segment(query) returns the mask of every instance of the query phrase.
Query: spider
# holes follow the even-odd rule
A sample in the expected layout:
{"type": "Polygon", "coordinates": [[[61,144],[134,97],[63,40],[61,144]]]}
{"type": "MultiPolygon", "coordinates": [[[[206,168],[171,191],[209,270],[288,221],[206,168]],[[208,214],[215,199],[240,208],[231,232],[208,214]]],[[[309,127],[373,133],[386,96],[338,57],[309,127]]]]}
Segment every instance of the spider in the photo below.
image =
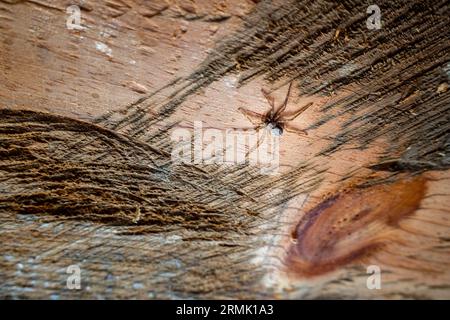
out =
{"type": "Polygon", "coordinates": [[[250,122],[254,125],[253,129],[258,131],[263,128],[267,129],[273,136],[281,136],[284,131],[298,133],[303,135],[307,135],[306,131],[291,126],[288,122],[293,120],[314,104],[311,102],[292,113],[285,113],[292,85],[292,82],[290,82],[286,97],[283,103],[276,109],[274,99],[266,90],[262,89],[261,90],[264,96],[267,100],[271,108],[266,112],[262,114],[240,107],[238,110],[244,114],[250,122]]]}

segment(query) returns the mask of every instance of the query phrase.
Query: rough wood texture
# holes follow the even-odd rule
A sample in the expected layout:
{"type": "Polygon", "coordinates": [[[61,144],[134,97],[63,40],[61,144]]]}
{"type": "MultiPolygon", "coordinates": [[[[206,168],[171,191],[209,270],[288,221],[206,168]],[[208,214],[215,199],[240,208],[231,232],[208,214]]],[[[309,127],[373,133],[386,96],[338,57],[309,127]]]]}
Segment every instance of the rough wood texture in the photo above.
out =
{"type": "Polygon", "coordinates": [[[0,64],[2,72],[0,91],[0,296],[6,298],[438,298],[450,298],[450,233],[448,216],[450,196],[450,90],[450,7],[447,1],[376,1],[382,12],[382,29],[367,30],[367,1],[235,1],[117,0],[80,2],[83,31],[66,29],[66,8],[77,1],[4,1],[0,1],[0,64]],[[265,87],[280,102],[290,82],[295,81],[289,111],[313,101],[314,105],[293,122],[309,136],[285,132],[281,138],[279,175],[264,175],[256,166],[207,164],[175,165],[171,160],[171,131],[177,127],[191,128],[194,120],[202,120],[206,128],[249,128],[250,122],[237,110],[241,107],[263,113],[269,107],[260,90],[265,87]],[[67,266],[76,264],[82,268],[82,290],[66,289],[67,266]],[[368,290],[366,267],[377,264],[382,270],[382,290],[368,290]]]}

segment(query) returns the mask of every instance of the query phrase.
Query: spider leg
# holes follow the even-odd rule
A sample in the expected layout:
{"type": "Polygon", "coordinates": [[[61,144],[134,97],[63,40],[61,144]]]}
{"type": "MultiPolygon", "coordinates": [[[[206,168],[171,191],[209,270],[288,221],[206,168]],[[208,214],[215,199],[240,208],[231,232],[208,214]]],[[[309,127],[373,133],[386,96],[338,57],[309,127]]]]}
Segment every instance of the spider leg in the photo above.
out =
{"type": "Polygon", "coordinates": [[[263,142],[265,137],[267,133],[267,130],[263,130],[261,137],[259,137],[260,127],[259,127],[256,132],[257,136],[257,141],[256,145],[247,152],[246,157],[254,151],[259,148],[259,147],[262,143],[263,142]]]}
{"type": "Polygon", "coordinates": [[[259,148],[260,144],[261,145],[265,138],[268,133],[267,130],[263,130],[263,133],[260,139],[258,136],[258,140],[256,148],[259,148]]]}
{"type": "Polygon", "coordinates": [[[284,101],[283,103],[278,109],[275,113],[274,116],[276,120],[282,113],[285,109],[286,109],[287,105],[291,90],[292,84],[293,83],[291,80],[291,83],[289,85],[285,100],[284,101]]]}
{"type": "Polygon", "coordinates": [[[311,102],[302,107],[298,110],[291,114],[281,117],[280,122],[285,122],[294,120],[296,118],[307,109],[314,104],[311,102]]]}
{"type": "Polygon", "coordinates": [[[244,132],[252,130],[258,130],[259,128],[259,126],[255,125],[256,126],[246,127],[240,127],[226,128],[226,130],[239,131],[244,131],[244,132]]]}
{"type": "Polygon", "coordinates": [[[293,126],[289,124],[285,124],[284,127],[284,129],[288,132],[295,133],[303,136],[308,135],[307,131],[305,130],[300,129],[293,126]]]}
{"type": "Polygon", "coordinates": [[[275,110],[274,99],[266,90],[262,88],[261,91],[264,96],[268,102],[271,108],[270,110],[271,114],[274,114],[275,110]]]}
{"type": "Polygon", "coordinates": [[[258,126],[262,123],[263,115],[260,114],[253,111],[248,110],[241,107],[237,109],[253,124],[253,125],[258,126]]]}

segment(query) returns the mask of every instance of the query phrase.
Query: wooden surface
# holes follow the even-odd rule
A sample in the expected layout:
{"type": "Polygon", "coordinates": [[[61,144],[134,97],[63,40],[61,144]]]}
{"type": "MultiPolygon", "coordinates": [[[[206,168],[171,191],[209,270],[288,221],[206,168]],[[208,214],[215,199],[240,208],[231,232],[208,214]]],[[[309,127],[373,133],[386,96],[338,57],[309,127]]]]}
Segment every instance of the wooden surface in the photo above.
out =
{"type": "Polygon", "coordinates": [[[450,90],[450,8],[447,1],[376,1],[382,12],[382,29],[367,30],[367,1],[226,1],[126,0],[84,1],[4,0],[0,2],[0,116],[0,298],[287,298],[291,299],[316,298],[450,298],[450,232],[449,228],[450,174],[450,90]],[[266,175],[253,165],[173,165],[170,156],[173,146],[170,136],[176,127],[191,128],[194,121],[202,121],[204,127],[221,129],[246,128],[252,124],[237,109],[244,108],[263,113],[269,107],[260,90],[266,88],[278,103],[284,99],[289,82],[294,84],[288,112],[313,101],[314,105],[294,121],[295,126],[308,131],[307,137],[285,131],[280,140],[280,174],[266,175]],[[378,265],[382,273],[382,289],[370,291],[366,286],[367,266],[378,265]],[[67,30],[67,6],[79,4],[83,30],[67,30]],[[66,268],[71,265],[80,266],[82,290],[68,290],[66,268]]]}

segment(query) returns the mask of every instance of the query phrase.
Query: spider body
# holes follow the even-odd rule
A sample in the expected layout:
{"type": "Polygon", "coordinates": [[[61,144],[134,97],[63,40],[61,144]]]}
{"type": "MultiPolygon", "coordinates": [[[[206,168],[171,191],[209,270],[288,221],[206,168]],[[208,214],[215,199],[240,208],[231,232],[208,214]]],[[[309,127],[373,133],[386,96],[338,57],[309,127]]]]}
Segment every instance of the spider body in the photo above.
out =
{"type": "Polygon", "coordinates": [[[282,124],[279,124],[273,121],[268,121],[270,122],[266,122],[266,126],[270,131],[273,136],[280,136],[282,135],[284,130],[283,129],[282,124]]]}
{"type": "Polygon", "coordinates": [[[292,132],[304,135],[308,135],[306,131],[292,126],[288,123],[296,118],[314,103],[309,103],[296,111],[291,113],[286,113],[285,111],[289,97],[292,85],[292,81],[289,85],[288,91],[284,102],[276,109],[274,98],[267,93],[264,89],[261,90],[268,102],[271,108],[266,113],[262,114],[242,108],[238,108],[250,121],[254,126],[255,130],[265,129],[270,132],[274,136],[280,136],[286,131],[292,132]]]}

